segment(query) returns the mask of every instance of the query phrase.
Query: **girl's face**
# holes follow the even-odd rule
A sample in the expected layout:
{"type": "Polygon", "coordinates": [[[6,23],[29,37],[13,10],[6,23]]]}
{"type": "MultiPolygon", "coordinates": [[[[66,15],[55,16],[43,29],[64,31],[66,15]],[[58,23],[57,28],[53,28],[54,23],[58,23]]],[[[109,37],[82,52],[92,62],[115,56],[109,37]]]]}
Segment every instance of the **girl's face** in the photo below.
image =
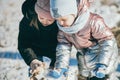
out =
{"type": "Polygon", "coordinates": [[[39,15],[38,13],[38,18],[42,25],[44,26],[48,26],[52,24],[55,20],[52,18],[48,18],[45,16],[39,15]]]}
{"type": "Polygon", "coordinates": [[[75,15],[71,14],[69,15],[68,15],[57,18],[56,19],[61,26],[66,27],[70,27],[73,23],[75,19],[75,15]]]}

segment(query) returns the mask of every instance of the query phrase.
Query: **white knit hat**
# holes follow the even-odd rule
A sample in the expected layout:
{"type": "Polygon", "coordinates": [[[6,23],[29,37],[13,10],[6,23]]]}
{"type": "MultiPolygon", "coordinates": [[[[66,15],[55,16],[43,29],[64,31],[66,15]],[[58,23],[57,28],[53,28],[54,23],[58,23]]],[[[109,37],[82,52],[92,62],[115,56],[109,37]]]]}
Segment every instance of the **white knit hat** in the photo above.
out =
{"type": "Polygon", "coordinates": [[[52,17],[57,18],[63,16],[70,15],[68,14],[73,14],[77,15],[77,1],[75,0],[50,0],[50,10],[52,17]]]}

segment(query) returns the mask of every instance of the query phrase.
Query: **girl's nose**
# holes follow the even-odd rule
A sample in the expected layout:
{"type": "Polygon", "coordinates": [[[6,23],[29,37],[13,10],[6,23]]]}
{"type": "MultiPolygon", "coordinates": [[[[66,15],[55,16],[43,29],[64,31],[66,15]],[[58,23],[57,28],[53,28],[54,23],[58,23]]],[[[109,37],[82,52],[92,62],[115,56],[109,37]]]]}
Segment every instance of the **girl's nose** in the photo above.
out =
{"type": "Polygon", "coordinates": [[[46,19],[44,19],[41,21],[45,24],[47,22],[46,19]]]}
{"type": "Polygon", "coordinates": [[[47,20],[46,21],[45,19],[40,22],[45,26],[47,26],[48,25],[47,20]]]}

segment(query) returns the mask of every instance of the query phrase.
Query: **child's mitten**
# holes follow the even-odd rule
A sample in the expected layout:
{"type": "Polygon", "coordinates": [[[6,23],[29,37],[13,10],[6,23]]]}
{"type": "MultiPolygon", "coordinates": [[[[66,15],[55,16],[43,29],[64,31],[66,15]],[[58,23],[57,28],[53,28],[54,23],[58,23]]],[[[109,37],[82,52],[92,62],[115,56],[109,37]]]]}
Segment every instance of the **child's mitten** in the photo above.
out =
{"type": "Polygon", "coordinates": [[[64,76],[64,73],[68,71],[68,69],[62,68],[60,69],[56,69],[50,72],[50,76],[55,77],[53,78],[58,78],[62,76],[63,74],[64,76]]]}
{"type": "Polygon", "coordinates": [[[102,64],[98,64],[97,63],[96,68],[93,72],[96,77],[99,78],[104,78],[105,76],[105,72],[106,66],[102,64]]]}

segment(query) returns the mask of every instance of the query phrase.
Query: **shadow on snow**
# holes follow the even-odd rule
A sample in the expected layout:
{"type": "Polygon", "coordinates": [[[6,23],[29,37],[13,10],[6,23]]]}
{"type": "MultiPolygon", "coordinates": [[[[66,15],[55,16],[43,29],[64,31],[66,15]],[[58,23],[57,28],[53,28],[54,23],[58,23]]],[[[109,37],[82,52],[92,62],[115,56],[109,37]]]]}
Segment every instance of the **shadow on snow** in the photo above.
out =
{"type": "Polygon", "coordinates": [[[22,59],[21,55],[17,52],[12,52],[6,51],[8,52],[0,52],[0,58],[1,58],[14,59],[22,59]]]}

